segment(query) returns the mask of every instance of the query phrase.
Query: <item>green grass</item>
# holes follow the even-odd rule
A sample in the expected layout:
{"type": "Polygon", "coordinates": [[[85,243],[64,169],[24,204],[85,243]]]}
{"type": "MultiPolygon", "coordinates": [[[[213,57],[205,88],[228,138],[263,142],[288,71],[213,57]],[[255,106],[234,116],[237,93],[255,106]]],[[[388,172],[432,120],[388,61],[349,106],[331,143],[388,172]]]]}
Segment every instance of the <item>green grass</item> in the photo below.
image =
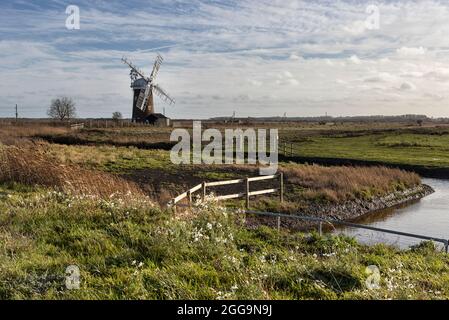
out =
{"type": "MultiPolygon", "coordinates": [[[[74,164],[89,168],[101,170],[121,175],[155,188],[158,193],[164,192],[169,194],[173,197],[205,181],[213,181],[237,179],[249,176],[255,176],[259,174],[257,168],[249,166],[201,165],[175,165],[171,163],[169,151],[161,150],[147,150],[130,147],[98,146],[70,146],[47,144],[48,153],[58,161],[68,165],[74,164]]],[[[409,176],[414,175],[404,173],[400,175],[396,172],[379,168],[327,168],[316,166],[312,167],[294,163],[281,163],[281,168],[286,176],[285,199],[291,203],[290,209],[296,211],[314,203],[343,202],[347,200],[362,199],[367,200],[419,184],[419,180],[406,183],[409,176]]],[[[242,187],[236,185],[234,190],[227,190],[227,192],[240,192],[242,187]]],[[[274,183],[264,185],[264,189],[278,187],[274,183]]],[[[278,203],[271,201],[269,207],[281,207],[278,203]]],[[[211,192],[217,191],[215,187],[211,192]]]]}
{"type": "Polygon", "coordinates": [[[12,185],[1,185],[0,193],[0,298],[5,299],[389,299],[432,299],[449,297],[449,257],[427,244],[411,251],[401,251],[382,245],[370,247],[361,245],[346,237],[320,237],[316,235],[280,232],[266,227],[250,230],[241,226],[236,216],[222,208],[206,204],[195,209],[195,216],[175,217],[169,212],[164,212],[141,203],[122,203],[118,201],[95,201],[85,198],[75,198],[48,190],[12,185]],[[65,288],[65,268],[70,265],[78,265],[81,272],[81,290],[69,290],[65,288]],[[365,268],[370,265],[378,266],[381,273],[381,289],[367,290],[365,268]]]}
{"type": "MultiPolygon", "coordinates": [[[[367,124],[351,124],[326,126],[310,125],[295,127],[279,127],[281,140],[292,142],[296,145],[298,155],[308,157],[321,157],[379,161],[390,164],[401,164],[443,168],[449,168],[449,135],[447,127],[431,127],[427,128],[409,127],[403,125],[375,123],[367,124]]],[[[65,135],[78,138],[85,142],[94,143],[106,143],[112,145],[116,144],[118,152],[126,149],[118,146],[137,146],[142,143],[142,149],[147,144],[155,146],[169,143],[169,129],[133,128],[125,128],[121,129],[87,129],[77,133],[69,133],[65,135]]],[[[157,163],[151,163],[154,153],[162,152],[157,150],[140,150],[133,152],[133,159],[119,158],[106,164],[107,168],[114,171],[126,170],[132,168],[144,168],[158,166],[162,168],[165,164],[170,163],[167,151],[164,161],[157,160],[157,163]]],[[[282,150],[282,143],[279,148],[282,150]]]]}
{"type": "Polygon", "coordinates": [[[322,137],[317,137],[309,138],[304,141],[295,144],[297,149],[296,154],[305,157],[319,157],[353,159],[360,160],[379,161],[391,164],[402,164],[423,166],[441,168],[449,168],[449,135],[398,133],[393,133],[371,134],[353,137],[344,136],[322,137]]]}

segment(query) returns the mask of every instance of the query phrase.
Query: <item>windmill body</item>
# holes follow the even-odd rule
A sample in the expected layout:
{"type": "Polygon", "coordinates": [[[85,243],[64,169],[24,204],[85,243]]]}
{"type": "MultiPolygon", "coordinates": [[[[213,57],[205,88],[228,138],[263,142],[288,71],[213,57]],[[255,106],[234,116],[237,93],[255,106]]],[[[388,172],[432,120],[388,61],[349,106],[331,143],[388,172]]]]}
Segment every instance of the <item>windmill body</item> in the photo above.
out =
{"type": "Polygon", "coordinates": [[[162,57],[158,55],[153,67],[150,77],[148,77],[128,60],[122,57],[122,61],[130,67],[131,87],[134,93],[133,100],[132,120],[135,122],[147,122],[154,117],[149,116],[155,114],[154,110],[154,92],[163,100],[171,105],[175,103],[175,100],[168,95],[161,87],[154,83],[154,80],[158,72],[163,61],[162,57]]]}
{"type": "Polygon", "coordinates": [[[133,100],[133,106],[132,117],[133,121],[137,122],[141,122],[145,120],[148,116],[154,113],[154,103],[153,94],[151,89],[147,82],[143,77],[132,82],[131,87],[134,93],[133,100]]]}

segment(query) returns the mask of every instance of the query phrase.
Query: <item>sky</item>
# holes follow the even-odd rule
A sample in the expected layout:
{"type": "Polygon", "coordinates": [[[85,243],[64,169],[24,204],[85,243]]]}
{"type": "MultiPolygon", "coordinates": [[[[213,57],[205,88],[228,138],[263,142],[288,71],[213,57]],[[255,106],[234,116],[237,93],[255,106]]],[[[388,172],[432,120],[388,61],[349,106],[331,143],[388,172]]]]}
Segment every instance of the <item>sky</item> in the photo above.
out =
{"type": "Polygon", "coordinates": [[[19,117],[44,117],[52,99],[62,96],[72,97],[76,104],[78,117],[110,117],[114,111],[119,111],[126,117],[131,117],[132,97],[128,67],[120,61],[125,55],[148,75],[158,52],[165,58],[155,82],[177,100],[174,106],[165,105],[162,100],[155,98],[156,113],[166,111],[167,116],[174,118],[205,118],[232,115],[235,110],[237,117],[260,116],[319,116],[423,114],[435,117],[449,117],[449,1],[380,1],[332,0],[310,1],[288,0],[154,0],[102,1],[98,0],[64,1],[13,1],[0,1],[0,117],[14,117],[14,106],[18,103],[19,117]],[[70,4],[79,7],[80,29],[70,29],[65,25],[69,16],[65,10],[70,4]]]}

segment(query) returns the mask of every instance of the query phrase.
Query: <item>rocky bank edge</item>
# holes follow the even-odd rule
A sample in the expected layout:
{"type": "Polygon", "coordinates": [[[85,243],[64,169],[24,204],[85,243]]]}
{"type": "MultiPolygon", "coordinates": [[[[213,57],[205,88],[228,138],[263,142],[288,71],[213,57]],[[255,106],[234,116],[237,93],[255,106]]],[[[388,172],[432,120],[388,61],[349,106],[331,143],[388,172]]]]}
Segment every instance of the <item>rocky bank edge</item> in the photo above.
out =
{"type": "MultiPolygon", "coordinates": [[[[301,215],[329,218],[338,220],[351,221],[363,216],[369,214],[418,200],[435,192],[433,188],[422,183],[421,185],[401,191],[396,192],[383,196],[374,198],[370,200],[360,200],[362,199],[353,200],[340,204],[313,205],[301,211],[301,215]]],[[[281,218],[281,227],[293,230],[305,230],[315,225],[302,220],[281,218]]],[[[268,225],[274,227],[276,226],[276,221],[267,217],[254,217],[246,220],[247,227],[254,228],[261,224],[268,225]]]]}
{"type": "Polygon", "coordinates": [[[371,213],[393,207],[413,201],[418,200],[435,192],[433,188],[424,184],[402,191],[395,192],[384,196],[374,198],[370,200],[362,200],[360,199],[348,201],[342,204],[318,205],[307,208],[303,213],[307,215],[325,217],[340,220],[352,220],[371,213]]]}

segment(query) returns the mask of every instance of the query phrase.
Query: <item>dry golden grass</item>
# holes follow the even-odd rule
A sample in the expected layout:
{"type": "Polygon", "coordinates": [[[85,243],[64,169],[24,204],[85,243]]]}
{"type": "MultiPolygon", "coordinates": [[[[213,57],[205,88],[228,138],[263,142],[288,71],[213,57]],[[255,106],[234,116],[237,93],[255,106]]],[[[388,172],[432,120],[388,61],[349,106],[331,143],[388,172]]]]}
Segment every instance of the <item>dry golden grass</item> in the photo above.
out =
{"type": "Polygon", "coordinates": [[[71,146],[59,144],[54,144],[42,143],[49,156],[56,159],[59,162],[65,164],[74,164],[86,167],[99,167],[109,162],[114,162],[122,157],[131,158],[135,156],[136,150],[125,148],[117,148],[109,146],[71,146]]]}
{"type": "Polygon", "coordinates": [[[84,169],[76,165],[65,165],[58,162],[53,158],[48,156],[45,149],[38,143],[24,142],[14,146],[0,145],[0,182],[15,182],[30,185],[38,185],[57,188],[56,189],[74,194],[78,194],[98,196],[102,198],[107,198],[115,195],[123,197],[129,196],[136,197],[144,196],[143,191],[134,183],[108,173],[84,169]]]}
{"type": "Polygon", "coordinates": [[[70,131],[67,127],[59,126],[51,126],[47,124],[40,124],[38,123],[34,124],[11,124],[0,124],[0,142],[7,144],[14,144],[18,141],[35,136],[40,135],[53,135],[66,133],[70,131]]]}
{"type": "Polygon", "coordinates": [[[355,197],[386,194],[402,188],[408,188],[421,184],[421,179],[417,174],[398,169],[394,169],[383,167],[353,167],[347,166],[331,167],[327,167],[315,165],[297,165],[285,167],[281,169],[284,173],[288,182],[308,189],[305,195],[311,197],[316,197],[318,193],[322,195],[327,199],[335,201],[341,201],[355,197]]]}

